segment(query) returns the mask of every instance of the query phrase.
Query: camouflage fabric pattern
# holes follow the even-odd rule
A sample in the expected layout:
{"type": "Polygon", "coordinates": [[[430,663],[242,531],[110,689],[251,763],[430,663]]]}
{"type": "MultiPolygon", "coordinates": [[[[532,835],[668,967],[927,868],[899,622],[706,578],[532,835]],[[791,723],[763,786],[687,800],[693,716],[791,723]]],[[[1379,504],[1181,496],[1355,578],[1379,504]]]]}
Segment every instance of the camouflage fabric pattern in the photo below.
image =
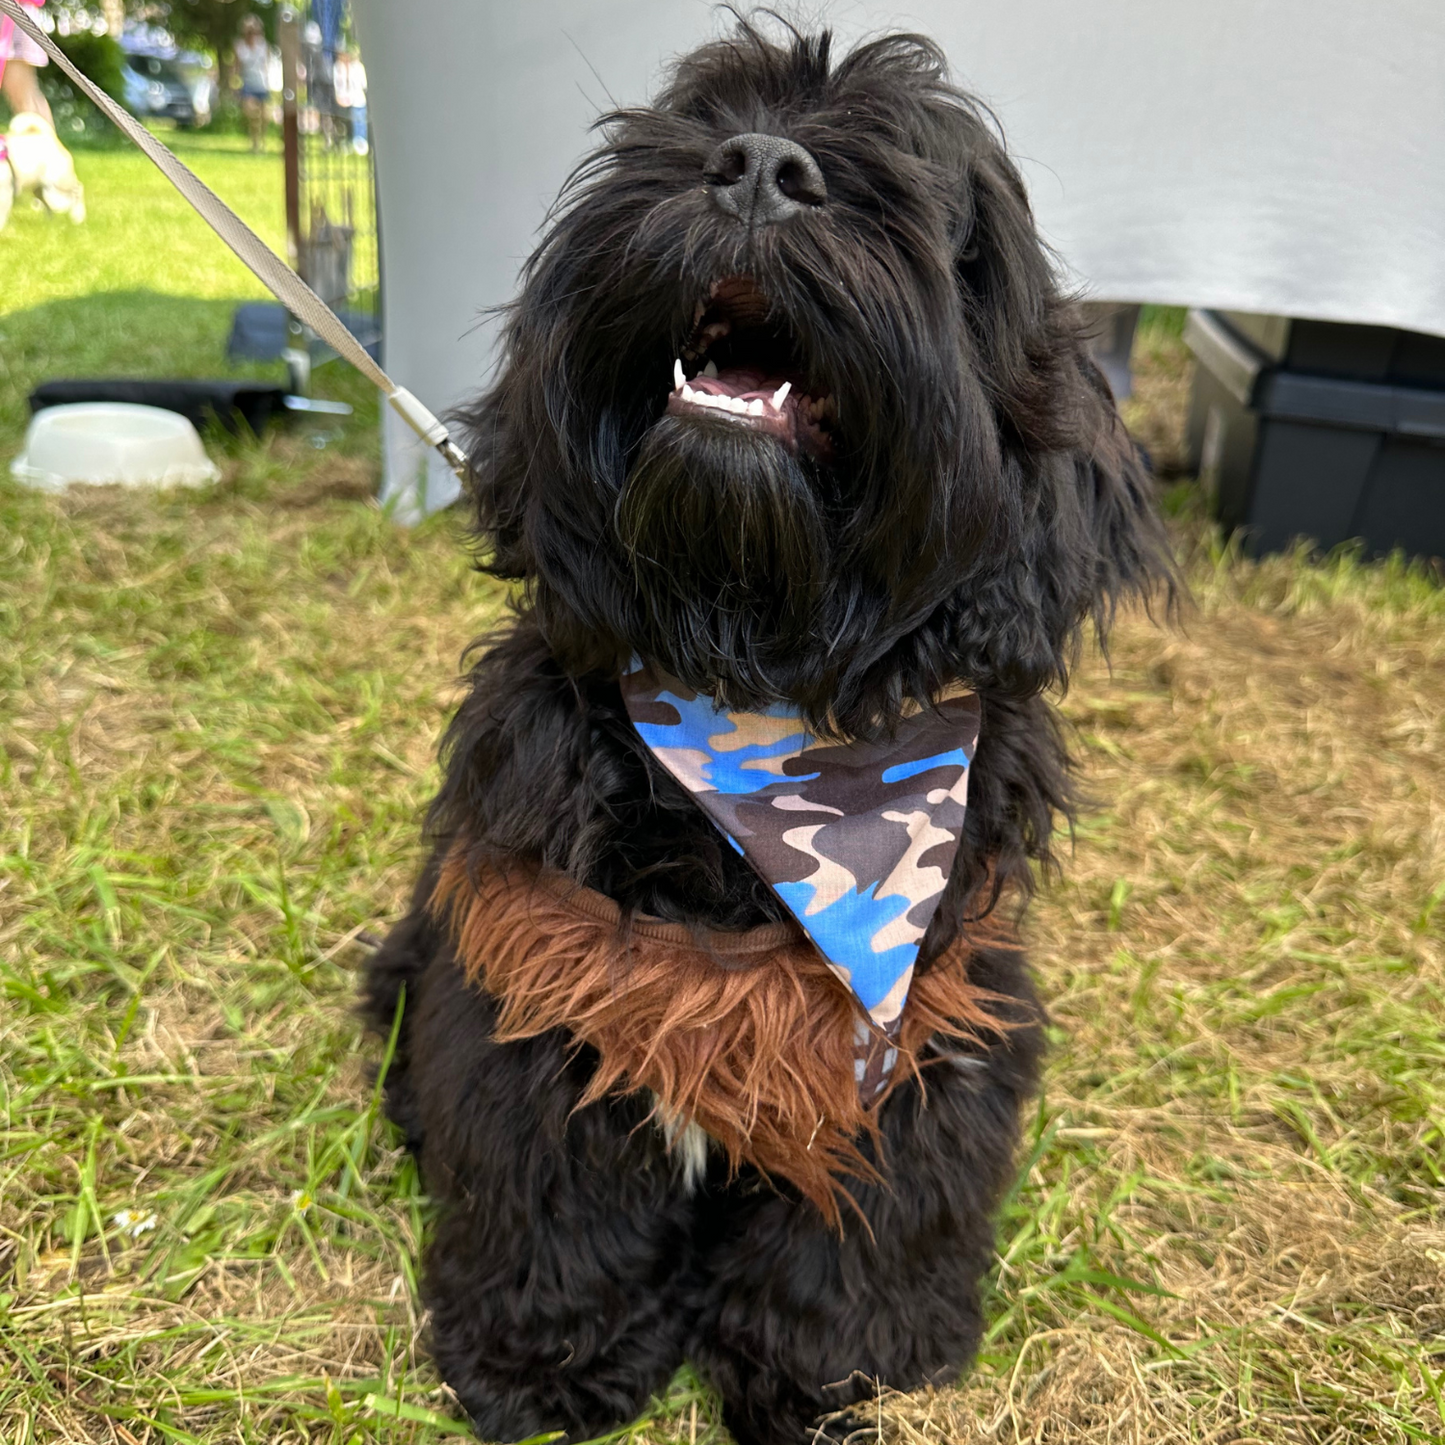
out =
{"type": "Polygon", "coordinates": [[[718,711],[711,700],[635,659],[620,685],[631,720],[649,749],[776,893],[861,1005],[857,1070],[864,1098],[882,1092],[897,1052],[893,1049],[919,947],[949,877],[963,828],[969,767],[976,748],[981,714],[977,697],[961,689],[904,719],[895,737],[876,743],[820,741],[807,730],[796,712],[780,704],[759,712],[718,711]]]}

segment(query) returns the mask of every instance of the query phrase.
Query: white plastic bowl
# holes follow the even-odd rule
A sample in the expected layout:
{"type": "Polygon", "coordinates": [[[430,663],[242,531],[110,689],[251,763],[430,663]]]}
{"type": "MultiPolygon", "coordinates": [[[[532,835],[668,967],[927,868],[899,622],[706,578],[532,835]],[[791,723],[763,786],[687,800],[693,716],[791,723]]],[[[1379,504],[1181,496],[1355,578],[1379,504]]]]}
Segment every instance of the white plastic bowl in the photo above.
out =
{"type": "Polygon", "coordinates": [[[137,486],[196,486],[216,480],[221,473],[208,458],[196,430],[186,417],[161,408],[125,403],[100,402],[63,405],[42,409],[30,422],[23,451],[11,464],[11,474],[22,484],[56,492],[73,483],[137,486]]]}

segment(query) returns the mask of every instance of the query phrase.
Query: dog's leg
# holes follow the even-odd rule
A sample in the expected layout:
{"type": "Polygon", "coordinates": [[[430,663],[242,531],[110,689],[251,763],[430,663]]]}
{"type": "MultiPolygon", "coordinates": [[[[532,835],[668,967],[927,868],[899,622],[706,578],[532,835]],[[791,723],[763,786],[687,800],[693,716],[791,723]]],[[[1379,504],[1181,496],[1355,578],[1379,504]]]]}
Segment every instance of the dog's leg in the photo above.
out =
{"type": "MultiPolygon", "coordinates": [[[[889,1184],[884,1187],[849,1186],[873,1234],[844,1206],[845,1235],[840,1241],[806,1200],[771,1192],[746,1179],[710,1195],[701,1248],[706,1302],[689,1352],[723,1396],[726,1424],[741,1445],[797,1445],[817,1437],[819,1417],[873,1396],[879,1383],[901,1389],[955,1380],[972,1360],[982,1331],[978,1286],[993,1253],[992,1212],[1012,1175],[1021,1107],[1036,1083],[1041,1030],[1031,1024],[990,1049],[939,1057],[925,1069],[926,1093],[910,1083],[885,1104],[882,1120],[889,1184]]],[[[1017,955],[996,954],[976,960],[975,980],[1032,1008],[1032,997],[1017,955]]],[[[821,1438],[843,1437],[856,1423],[822,1427],[821,1438]]]]}
{"type": "Polygon", "coordinates": [[[397,1028],[396,1044],[384,1080],[387,1116],[402,1130],[408,1148],[419,1153],[424,1140],[412,1090],[410,1064],[411,1024],[416,1010],[405,1005],[415,1003],[422,980],[435,959],[447,951],[444,936],[426,907],[436,882],[437,862],[434,858],[417,881],[410,912],[393,927],[365,966],[359,1011],[370,1028],[385,1042],[397,1028]]]}
{"type": "Polygon", "coordinates": [[[485,1440],[511,1441],[558,1428],[581,1440],[632,1420],[681,1364],[686,1333],[681,1284],[690,1259],[692,1203],[641,1098],[576,1107],[592,1067],[559,1033],[508,1045],[493,1043],[494,1011],[488,996],[468,983],[444,946],[410,987],[407,1006],[404,1126],[420,1140],[419,1159],[427,1186],[442,1208],[426,1258],[423,1297],[430,1311],[433,1357],[485,1440]]]}

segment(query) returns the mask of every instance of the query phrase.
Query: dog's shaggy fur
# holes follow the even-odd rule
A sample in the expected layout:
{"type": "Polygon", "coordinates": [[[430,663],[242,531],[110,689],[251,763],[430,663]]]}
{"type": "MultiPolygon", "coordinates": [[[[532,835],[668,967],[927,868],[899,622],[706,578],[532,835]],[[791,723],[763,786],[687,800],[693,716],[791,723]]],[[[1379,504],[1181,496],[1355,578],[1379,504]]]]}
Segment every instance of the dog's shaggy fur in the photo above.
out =
{"type": "MultiPolygon", "coordinates": [[[[724,1148],[735,1170],[745,1162],[792,1183],[837,1227],[840,1202],[850,1202],[841,1175],[880,1180],[858,1145],[877,1132],[876,1109],[865,1108],[855,1082],[854,1001],[796,924],[769,924],[740,933],[697,933],[680,924],[632,918],[624,929],[617,904],[556,874],[473,875],[460,857],[444,870],[431,900],[456,919],[455,938],[462,967],[498,1000],[497,1043],[528,1038],[562,1027],[598,1056],[581,1105],[617,1092],[646,1087],[658,1100],[664,1119],[692,1122],[724,1148]]],[[[990,998],[970,977],[971,948],[960,936],[919,980],[910,994],[893,1082],[917,1076],[930,1040],[948,1039],[953,1060],[1019,1022],[1007,1016],[1010,1000],[990,998]],[[1005,1005],[1003,1016],[988,1011],[991,1004],[1005,1005]]]]}
{"type": "Polygon", "coordinates": [[[609,116],[602,145],[574,179],[510,316],[500,377],[467,418],[483,567],[524,584],[514,623],[480,652],[445,746],[446,776],[429,821],[436,849],[413,902],[370,966],[368,1013],[382,1031],[405,1010],[386,1094],[442,1207],[423,1285],[437,1362],[484,1437],[508,1441],[558,1427],[579,1439],[625,1422],[688,1356],[722,1394],[727,1425],[744,1445],[803,1441],[819,1417],[873,1392],[957,1376],[980,1338],[978,1288],[1040,1048],[1037,1006],[1008,924],[1070,803],[1068,756],[1044,692],[1063,683],[1086,625],[1105,631],[1117,600],[1170,575],[1145,476],[1037,238],[1021,182],[983,111],[949,84],[938,50],[919,37],[891,36],[834,58],[827,35],[772,38],[748,26],[684,59],[654,106],[609,116]],[[983,716],[961,848],[920,954],[899,1072],[881,1104],[865,1116],[846,1080],[850,997],[807,950],[777,899],[652,757],[629,722],[616,680],[635,653],[732,709],[795,704],[818,734],[875,738],[959,681],[979,692],[983,716]],[[795,384],[784,433],[678,407],[673,390],[675,360],[795,384]],[[683,1125],[704,1124],[719,1141],[698,1184],[674,1144],[683,1125]],[[761,190],[738,189],[740,135],[777,166],[761,190]]]}

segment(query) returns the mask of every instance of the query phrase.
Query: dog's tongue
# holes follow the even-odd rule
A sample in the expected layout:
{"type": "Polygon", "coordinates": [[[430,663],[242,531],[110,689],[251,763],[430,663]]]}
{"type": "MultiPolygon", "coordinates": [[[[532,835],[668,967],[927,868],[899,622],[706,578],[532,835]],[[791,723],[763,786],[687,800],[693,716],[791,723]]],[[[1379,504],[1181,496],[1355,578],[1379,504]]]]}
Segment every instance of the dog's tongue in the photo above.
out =
{"type": "Polygon", "coordinates": [[[691,380],[689,384],[693,390],[712,395],[727,396],[747,400],[759,398],[769,402],[787,379],[780,376],[769,377],[759,369],[743,367],[720,370],[715,377],[701,374],[691,380]]]}

